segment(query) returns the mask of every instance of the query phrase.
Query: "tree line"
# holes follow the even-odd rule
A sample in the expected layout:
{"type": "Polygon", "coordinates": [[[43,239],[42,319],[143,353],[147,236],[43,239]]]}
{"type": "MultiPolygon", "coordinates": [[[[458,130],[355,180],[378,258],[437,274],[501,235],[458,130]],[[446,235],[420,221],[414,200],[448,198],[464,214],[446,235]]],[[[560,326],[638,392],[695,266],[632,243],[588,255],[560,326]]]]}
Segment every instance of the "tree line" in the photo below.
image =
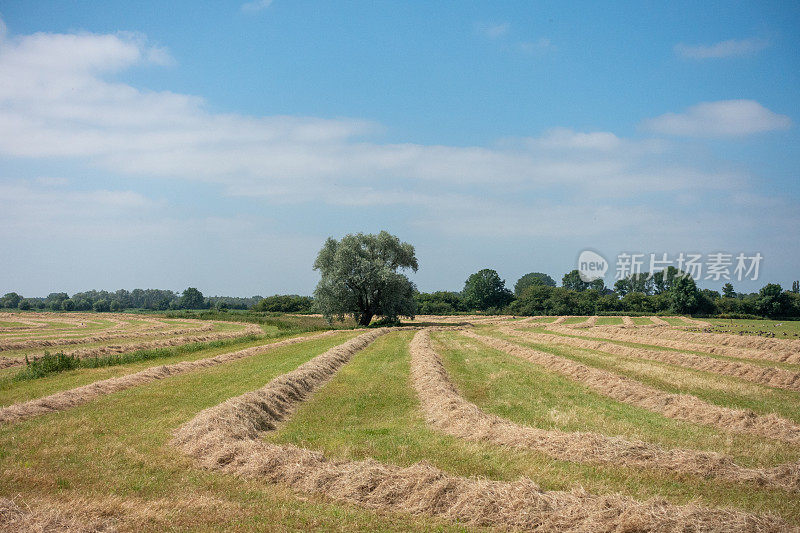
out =
{"type": "Polygon", "coordinates": [[[800,282],[794,281],[791,290],[784,290],[779,284],[769,283],[755,293],[738,293],[731,283],[726,283],[720,292],[699,288],[691,277],[673,267],[654,273],[638,273],[616,281],[613,288],[606,287],[602,279],[585,282],[577,269],[562,276],[560,287],[548,273],[530,272],[516,281],[512,292],[494,269],[483,269],[469,276],[461,291],[420,292],[400,270],[417,271],[418,265],[413,246],[382,230],[379,234],[350,234],[339,240],[328,238],[313,265],[322,274],[313,297],[296,295],[255,296],[248,298],[218,296],[206,297],[196,288],[189,287],[180,294],[169,290],[147,289],[79,292],[70,297],[67,293],[52,293],[45,298],[24,298],[13,291],[0,298],[0,307],[60,311],[95,311],[209,309],[219,310],[244,309],[262,312],[321,313],[330,320],[350,315],[363,325],[368,325],[376,315],[382,317],[383,323],[395,323],[399,317],[420,314],[440,315],[477,312],[521,315],[679,314],[741,318],[800,318],[800,282]]]}

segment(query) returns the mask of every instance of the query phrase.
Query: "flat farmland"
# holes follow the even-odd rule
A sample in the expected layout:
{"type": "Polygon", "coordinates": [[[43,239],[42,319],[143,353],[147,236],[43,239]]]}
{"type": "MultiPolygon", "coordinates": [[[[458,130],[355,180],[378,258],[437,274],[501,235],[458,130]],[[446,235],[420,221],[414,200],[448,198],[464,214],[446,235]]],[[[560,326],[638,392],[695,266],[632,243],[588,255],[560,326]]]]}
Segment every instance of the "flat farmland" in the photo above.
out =
{"type": "Polygon", "coordinates": [[[751,326],[725,320],[727,332],[687,318],[423,316],[398,328],[326,329],[319,317],[286,316],[283,326],[148,315],[73,313],[10,313],[0,316],[0,356],[9,363],[0,372],[0,526],[13,531],[71,530],[96,531],[408,530],[669,531],[786,531],[800,527],[800,340],[734,332],[751,326]],[[34,357],[43,359],[62,352],[70,365],[25,375],[34,357]]]}

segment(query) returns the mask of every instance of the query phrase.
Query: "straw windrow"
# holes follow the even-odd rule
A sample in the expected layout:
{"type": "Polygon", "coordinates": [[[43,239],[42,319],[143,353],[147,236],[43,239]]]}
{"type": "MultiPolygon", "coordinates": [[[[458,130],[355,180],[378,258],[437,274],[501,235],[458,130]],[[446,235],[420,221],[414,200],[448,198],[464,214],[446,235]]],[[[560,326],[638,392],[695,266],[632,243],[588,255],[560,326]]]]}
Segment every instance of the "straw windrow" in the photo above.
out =
{"type": "Polygon", "coordinates": [[[428,332],[423,330],[416,334],[410,345],[412,381],[428,423],[438,430],[453,436],[473,441],[482,441],[535,450],[560,460],[596,463],[662,470],[739,482],[752,482],[758,485],[768,485],[792,491],[800,491],[800,462],[760,469],[739,467],[730,457],[717,453],[683,449],[666,449],[654,444],[587,432],[565,432],[518,425],[508,420],[485,412],[461,396],[450,380],[438,354],[434,351],[428,332]]]}
{"type": "Polygon", "coordinates": [[[463,331],[462,334],[480,341],[494,348],[530,361],[585,385],[594,391],[616,400],[659,413],[667,417],[716,427],[725,431],[745,433],[800,445],[800,428],[797,424],[773,414],[759,415],[751,411],[738,410],[714,405],[688,394],[672,394],[645,385],[637,381],[608,371],[587,366],[556,355],[524,347],[498,338],[483,336],[470,331],[463,331]]]}
{"type": "Polygon", "coordinates": [[[376,331],[366,333],[321,355],[259,389],[200,412],[195,418],[177,430],[173,443],[205,468],[268,481],[285,483],[296,489],[372,508],[437,516],[469,525],[550,531],[780,531],[787,527],[786,523],[774,516],[762,516],[726,509],[710,509],[692,505],[677,506],[660,501],[639,502],[619,495],[593,496],[581,490],[544,492],[531,480],[504,482],[451,476],[423,462],[405,468],[368,459],[363,461],[329,460],[320,453],[292,446],[271,444],[259,438],[264,432],[272,430],[357,352],[384,332],[376,331]]]}
{"type": "Polygon", "coordinates": [[[646,359],[697,370],[717,373],[739,378],[751,382],[773,387],[796,391],[800,391],[800,372],[733,361],[729,361],[687,353],[631,347],[609,342],[544,333],[524,332],[507,327],[503,327],[498,330],[503,333],[536,342],[551,343],[598,351],[626,357],[646,359]]]}
{"type": "Polygon", "coordinates": [[[36,399],[11,405],[0,409],[0,423],[10,423],[57,411],[61,411],[86,403],[94,398],[165,378],[261,354],[274,349],[334,334],[335,330],[322,333],[292,338],[194,361],[188,361],[148,368],[132,374],[98,381],[90,384],[36,399]]]}

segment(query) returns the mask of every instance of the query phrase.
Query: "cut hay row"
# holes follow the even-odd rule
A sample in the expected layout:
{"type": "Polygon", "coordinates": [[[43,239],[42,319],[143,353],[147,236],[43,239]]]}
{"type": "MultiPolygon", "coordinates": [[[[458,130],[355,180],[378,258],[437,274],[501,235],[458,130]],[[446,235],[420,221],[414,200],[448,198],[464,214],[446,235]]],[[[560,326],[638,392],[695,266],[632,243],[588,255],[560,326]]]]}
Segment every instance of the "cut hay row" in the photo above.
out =
{"type": "Polygon", "coordinates": [[[708,322],[695,319],[688,317],[683,316],[679,317],[688,325],[693,327],[704,328],[708,328],[713,326],[708,322]]]}
{"type": "MultiPolygon", "coordinates": [[[[260,326],[253,324],[248,324],[244,330],[233,332],[220,332],[197,335],[181,336],[140,342],[78,349],[63,352],[67,355],[75,356],[84,359],[99,356],[124,353],[141,350],[168,347],[198,342],[207,342],[242,337],[250,335],[260,335],[264,333],[260,326]]],[[[0,369],[24,365],[26,357],[0,357],[0,369]]],[[[34,357],[34,354],[27,357],[34,357]]]]}
{"type": "Polygon", "coordinates": [[[739,483],[748,482],[794,491],[800,490],[800,462],[760,469],[739,467],[730,457],[714,452],[705,452],[687,449],[665,449],[655,444],[586,432],[566,432],[519,425],[508,420],[485,412],[462,396],[451,382],[439,356],[433,348],[428,331],[424,330],[417,333],[410,344],[412,381],[427,421],[432,427],[449,435],[468,440],[535,450],[556,459],[577,462],[588,462],[621,466],[663,470],[673,472],[728,480],[739,483]]]}
{"type": "Polygon", "coordinates": [[[274,349],[336,334],[336,330],[320,333],[287,339],[194,361],[186,361],[149,368],[129,375],[102,380],[83,386],[53,394],[48,396],[14,404],[0,409],[0,423],[10,423],[57,411],[61,411],[86,403],[94,398],[176,375],[182,374],[265,353],[274,349]]]}
{"type": "MultiPolygon", "coordinates": [[[[45,329],[30,330],[26,331],[20,330],[9,332],[1,338],[5,341],[16,338],[39,339],[51,338],[61,336],[67,338],[82,335],[86,336],[87,334],[84,330],[89,329],[89,324],[82,322],[83,323],[61,327],[52,327],[45,329]]],[[[136,320],[143,324],[133,324],[131,320],[126,322],[118,321],[108,327],[98,327],[94,324],[96,330],[95,335],[104,335],[122,331],[126,333],[141,332],[156,329],[165,329],[174,323],[161,320],[149,319],[136,320]]],[[[208,321],[198,321],[191,321],[199,325],[208,324],[208,321]]],[[[50,322],[51,325],[56,322],[50,322]]]]}
{"type": "Polygon", "coordinates": [[[163,323],[158,327],[150,327],[118,333],[105,333],[80,337],[65,335],[57,335],[20,340],[16,339],[6,339],[0,340],[0,351],[4,351],[43,347],[54,347],[78,344],[85,344],[90,343],[158,335],[181,335],[213,330],[216,323],[206,323],[195,327],[172,329],[165,329],[163,323]]]}
{"type": "Polygon", "coordinates": [[[560,316],[556,318],[551,324],[560,324],[566,321],[567,317],[563,316],[560,316]]]}
{"type": "Polygon", "coordinates": [[[635,322],[633,321],[631,317],[627,316],[622,316],[623,327],[635,327],[637,326],[635,322]]]}
{"type": "Polygon", "coordinates": [[[670,326],[670,324],[666,321],[658,317],[654,316],[650,317],[649,317],[652,323],[656,326],[670,326]]]}
{"type": "Polygon", "coordinates": [[[767,386],[796,391],[800,391],[800,372],[739,362],[729,361],[680,352],[630,347],[603,341],[550,334],[518,331],[508,327],[500,328],[502,333],[541,343],[552,343],[597,351],[626,357],[651,360],[692,369],[726,375],[767,386]]]}
{"type": "MultiPolygon", "coordinates": [[[[751,335],[737,335],[722,333],[714,333],[696,332],[677,329],[665,329],[657,334],[666,338],[715,345],[737,347],[747,349],[754,349],[775,351],[783,353],[800,355],[800,339],[782,339],[768,338],[751,335]]],[[[613,329],[613,326],[597,326],[606,329],[613,329]]]]}
{"type": "Polygon", "coordinates": [[[456,521],[460,524],[546,531],[753,531],[780,531],[789,526],[778,517],[756,515],[735,510],[703,508],[695,505],[676,506],[660,501],[639,502],[619,495],[592,496],[582,490],[545,492],[529,479],[507,482],[452,476],[424,462],[405,467],[381,463],[371,459],[359,461],[331,460],[320,453],[290,445],[276,445],[262,439],[263,435],[288,419],[296,407],[333,376],[338,369],[382,332],[369,332],[326,352],[257,390],[228,400],[204,411],[178,429],[172,443],[204,468],[275,483],[284,483],[297,490],[375,509],[431,515],[456,521]]]}
{"type": "Polygon", "coordinates": [[[694,351],[742,359],[760,360],[796,364],[800,364],[800,354],[791,351],[772,349],[743,348],[732,346],[709,344],[685,340],[675,339],[673,334],[681,334],[685,332],[670,329],[660,328],[656,331],[640,330],[632,331],[619,328],[594,327],[590,330],[578,332],[572,329],[545,326],[550,330],[558,333],[562,333],[635,343],[644,344],[676,349],[684,351],[694,351]]]}
{"type": "Polygon", "coordinates": [[[527,360],[585,385],[598,393],[616,400],[661,414],[667,417],[712,426],[722,430],[750,434],[782,441],[800,446],[800,426],[775,414],[759,415],[753,412],[728,408],[711,404],[691,395],[668,393],[606,370],[598,369],[552,354],[528,348],[500,339],[476,334],[470,331],[462,331],[463,335],[476,339],[496,349],[527,360]]]}

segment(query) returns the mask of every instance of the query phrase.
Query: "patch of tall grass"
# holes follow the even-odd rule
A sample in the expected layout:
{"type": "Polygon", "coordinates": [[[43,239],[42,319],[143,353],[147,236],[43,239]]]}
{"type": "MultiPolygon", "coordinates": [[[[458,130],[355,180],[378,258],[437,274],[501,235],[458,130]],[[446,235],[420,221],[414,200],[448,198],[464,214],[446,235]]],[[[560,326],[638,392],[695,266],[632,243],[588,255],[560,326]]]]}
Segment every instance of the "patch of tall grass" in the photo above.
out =
{"type": "Polygon", "coordinates": [[[207,342],[198,342],[177,346],[138,350],[129,352],[84,358],[62,353],[50,354],[46,352],[44,356],[31,359],[26,358],[26,366],[12,377],[13,381],[21,381],[42,378],[57,373],[82,368],[99,368],[126,364],[149,360],[166,358],[194,353],[203,350],[236,346],[267,338],[261,335],[249,335],[230,339],[223,339],[207,342]]]}

